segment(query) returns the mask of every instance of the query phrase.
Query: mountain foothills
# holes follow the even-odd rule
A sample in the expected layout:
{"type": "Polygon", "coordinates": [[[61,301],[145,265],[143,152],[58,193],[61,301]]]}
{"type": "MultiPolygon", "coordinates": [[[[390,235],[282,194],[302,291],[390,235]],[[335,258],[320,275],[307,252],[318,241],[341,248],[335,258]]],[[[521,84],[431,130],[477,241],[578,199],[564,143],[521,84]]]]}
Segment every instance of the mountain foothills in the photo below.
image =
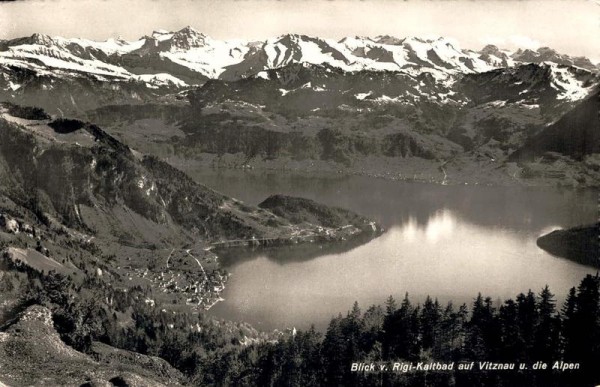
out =
{"type": "Polygon", "coordinates": [[[389,36],[344,38],[340,41],[290,34],[261,41],[219,41],[188,27],[176,32],[159,31],[132,42],[114,38],[100,43],[83,39],[52,38],[41,34],[0,42],[0,98],[22,105],[38,106],[57,116],[71,116],[101,124],[107,132],[144,152],[166,159],[176,166],[196,165],[289,169],[367,174],[392,178],[451,183],[494,184],[561,184],[573,186],[596,186],[600,180],[600,163],[598,153],[598,88],[600,68],[585,58],[570,57],[548,48],[510,52],[491,45],[479,51],[461,49],[450,39],[397,38],[389,36]]]}

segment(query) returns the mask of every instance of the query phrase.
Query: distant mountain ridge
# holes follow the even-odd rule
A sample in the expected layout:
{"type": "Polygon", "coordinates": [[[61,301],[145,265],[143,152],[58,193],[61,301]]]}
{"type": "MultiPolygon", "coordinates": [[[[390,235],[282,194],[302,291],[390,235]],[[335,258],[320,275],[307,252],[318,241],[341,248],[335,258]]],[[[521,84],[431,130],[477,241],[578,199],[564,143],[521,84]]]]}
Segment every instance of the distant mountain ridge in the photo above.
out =
{"type": "MultiPolygon", "coordinates": [[[[440,81],[454,74],[477,73],[528,63],[550,63],[581,68],[594,72],[600,71],[599,67],[586,58],[566,56],[546,47],[535,50],[520,50],[512,52],[489,45],[479,51],[460,49],[450,38],[424,39],[416,37],[398,38],[390,36],[364,37],[347,37],[338,41],[296,34],[287,34],[261,41],[216,40],[188,26],[176,32],[160,30],[131,42],[119,38],[98,42],[85,39],[55,37],[37,33],[29,37],[18,38],[0,42],[0,68],[5,75],[7,68],[31,70],[41,74],[53,73],[58,76],[87,74],[101,81],[108,78],[140,82],[151,88],[168,87],[179,87],[201,83],[207,79],[234,80],[254,75],[264,70],[282,67],[294,63],[325,64],[347,71],[393,71],[416,75],[427,71],[440,81]]],[[[22,85],[14,81],[2,87],[16,90],[22,85]]]]}
{"type": "MultiPolygon", "coordinates": [[[[186,102],[186,91],[200,87],[211,81],[233,82],[254,78],[270,80],[269,71],[276,70],[288,75],[276,79],[284,93],[295,91],[287,86],[296,83],[297,68],[327,69],[351,81],[339,83],[326,92],[342,98],[349,92],[366,103],[378,98],[385,103],[411,104],[417,101],[428,100],[439,104],[471,102],[471,95],[463,95],[460,85],[474,79],[488,94],[475,90],[478,99],[498,100],[497,95],[502,94],[510,101],[537,105],[534,89],[549,88],[546,95],[554,95],[548,108],[541,102],[541,108],[552,111],[556,104],[575,104],[591,93],[600,76],[600,68],[585,58],[573,58],[548,48],[510,52],[489,44],[480,51],[460,49],[451,38],[425,39],[414,37],[399,38],[391,36],[363,37],[347,37],[338,41],[296,34],[287,34],[261,41],[216,40],[190,27],[174,32],[159,30],[132,42],[117,38],[99,42],[84,39],[52,37],[37,33],[32,36],[0,41],[0,99],[23,105],[39,106],[54,114],[83,116],[90,110],[109,105],[186,102]],[[381,92],[390,87],[376,83],[387,78],[392,83],[402,78],[402,93],[381,92]],[[347,86],[357,78],[361,79],[361,90],[353,90],[347,86]],[[486,87],[489,78],[494,87],[501,86],[497,91],[486,87]]],[[[314,89],[320,99],[322,90],[314,89]]]]}

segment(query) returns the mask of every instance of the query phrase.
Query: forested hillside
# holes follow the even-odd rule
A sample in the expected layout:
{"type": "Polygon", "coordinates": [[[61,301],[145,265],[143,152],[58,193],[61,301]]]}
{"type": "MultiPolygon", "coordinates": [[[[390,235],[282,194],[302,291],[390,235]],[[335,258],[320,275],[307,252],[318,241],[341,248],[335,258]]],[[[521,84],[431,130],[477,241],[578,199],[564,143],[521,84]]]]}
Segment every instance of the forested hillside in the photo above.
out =
{"type": "Polygon", "coordinates": [[[324,336],[312,329],[275,343],[250,346],[237,351],[209,357],[203,364],[203,373],[195,380],[200,384],[305,386],[314,385],[414,386],[418,385],[439,386],[583,386],[596,384],[600,378],[597,361],[600,357],[600,276],[585,277],[577,288],[572,288],[564,305],[558,305],[548,286],[536,294],[531,291],[497,305],[488,297],[477,295],[471,305],[442,305],[428,297],[423,304],[415,304],[407,295],[399,302],[390,296],[385,305],[370,306],[364,311],[356,303],[346,315],[333,318],[324,336]],[[352,363],[376,364],[376,372],[352,372],[352,363]],[[418,370],[419,362],[423,368],[430,364],[455,364],[452,372],[432,368],[428,371],[418,370]],[[414,368],[411,372],[393,371],[393,363],[412,363],[414,368]],[[546,370],[532,369],[536,361],[547,364],[546,370]],[[459,370],[458,364],[471,364],[475,364],[471,370],[459,370]],[[387,371],[379,371],[379,365],[387,366],[387,371]]]}
{"type": "MultiPolygon", "coordinates": [[[[64,341],[80,352],[94,354],[100,343],[164,359],[181,372],[193,385],[286,386],[329,386],[333,385],[398,386],[428,385],[433,386],[582,386],[595,384],[600,376],[596,360],[600,355],[600,277],[587,275],[578,286],[571,289],[564,305],[557,305],[554,296],[547,287],[536,294],[530,291],[498,304],[488,297],[476,295],[471,305],[443,305],[428,297],[422,304],[411,301],[408,295],[397,301],[391,295],[384,305],[373,305],[363,310],[356,303],[346,315],[333,317],[324,335],[314,330],[260,334],[247,325],[227,323],[216,324],[202,315],[165,313],[144,303],[147,290],[136,288],[127,293],[116,292],[100,279],[89,279],[79,286],[70,279],[51,272],[43,278],[31,271],[27,277],[14,272],[0,279],[0,289],[5,290],[16,282],[25,290],[19,297],[19,308],[23,309],[30,305],[44,305],[52,311],[54,327],[64,341]],[[390,371],[396,362],[421,367],[431,364],[455,364],[453,371],[435,370],[390,371]],[[388,366],[385,372],[354,372],[350,367],[357,362],[388,366]],[[547,370],[533,370],[535,362],[547,363],[547,370]],[[121,319],[131,315],[132,325],[122,326],[121,319]],[[458,369],[458,364],[475,364],[467,371],[458,369]],[[91,294],[101,294],[111,303],[105,303],[91,294]],[[489,363],[497,363],[496,369],[489,363]]],[[[138,372],[148,373],[148,363],[140,360],[136,365],[138,372]]],[[[155,376],[156,368],[149,368],[155,376]]]]}

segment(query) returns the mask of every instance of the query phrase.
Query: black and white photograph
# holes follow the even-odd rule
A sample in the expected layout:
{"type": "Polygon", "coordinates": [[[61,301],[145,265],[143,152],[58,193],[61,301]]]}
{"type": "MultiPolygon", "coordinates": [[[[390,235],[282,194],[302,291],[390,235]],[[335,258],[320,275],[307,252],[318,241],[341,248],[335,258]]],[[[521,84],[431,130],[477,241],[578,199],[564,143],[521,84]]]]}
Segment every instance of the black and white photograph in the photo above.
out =
{"type": "Polygon", "coordinates": [[[0,2],[0,386],[245,386],[592,387],[600,384],[600,0],[18,0],[0,2]]]}

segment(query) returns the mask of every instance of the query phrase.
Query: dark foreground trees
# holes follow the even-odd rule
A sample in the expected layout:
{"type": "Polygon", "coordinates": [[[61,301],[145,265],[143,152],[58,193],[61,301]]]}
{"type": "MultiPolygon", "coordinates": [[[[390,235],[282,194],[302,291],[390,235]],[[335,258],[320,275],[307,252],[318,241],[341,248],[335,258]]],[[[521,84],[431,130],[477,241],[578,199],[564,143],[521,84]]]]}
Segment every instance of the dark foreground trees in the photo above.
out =
{"type": "Polygon", "coordinates": [[[372,306],[363,311],[356,302],[346,315],[333,318],[324,335],[313,329],[303,332],[280,334],[259,333],[245,324],[218,323],[203,315],[166,313],[145,303],[147,290],[135,286],[127,292],[114,290],[98,279],[88,279],[76,287],[70,279],[54,273],[43,275],[31,272],[20,302],[24,307],[33,303],[49,306],[53,310],[55,327],[67,344],[85,352],[93,341],[100,341],[116,347],[161,357],[188,376],[192,385],[282,386],[591,386],[600,384],[600,276],[587,275],[576,288],[571,289],[563,306],[559,308],[550,290],[547,286],[537,294],[530,291],[500,304],[479,294],[470,306],[441,305],[429,297],[421,304],[414,304],[407,295],[398,302],[391,296],[383,306],[372,306]],[[454,364],[453,370],[392,370],[393,363],[417,364],[454,364]],[[482,369],[480,362],[492,362],[512,366],[509,370],[482,369]],[[378,367],[368,372],[351,370],[353,362],[378,367]],[[389,368],[383,372],[378,372],[380,364],[389,368]],[[458,369],[470,365],[471,369],[458,369]]]}
{"type": "Polygon", "coordinates": [[[600,277],[588,275],[577,288],[572,289],[561,311],[557,311],[555,298],[547,286],[537,295],[530,291],[498,305],[478,294],[469,313],[465,304],[457,308],[451,304],[443,306],[428,297],[422,305],[413,305],[407,296],[398,304],[391,296],[384,307],[372,306],[363,313],[357,303],[347,315],[332,319],[323,338],[314,329],[291,336],[276,343],[249,346],[235,353],[205,357],[195,382],[240,385],[282,386],[310,386],[366,385],[379,386],[590,386],[600,384],[600,277]],[[428,371],[390,372],[393,364],[401,362],[414,364],[437,362],[454,365],[453,371],[428,371]],[[374,371],[360,372],[352,371],[352,363],[384,365],[389,369],[383,372],[374,371]],[[480,369],[479,362],[487,361],[515,366],[511,370],[480,369]],[[471,370],[458,370],[458,364],[475,364],[471,370]],[[578,368],[561,370],[557,366],[578,368]]]}

